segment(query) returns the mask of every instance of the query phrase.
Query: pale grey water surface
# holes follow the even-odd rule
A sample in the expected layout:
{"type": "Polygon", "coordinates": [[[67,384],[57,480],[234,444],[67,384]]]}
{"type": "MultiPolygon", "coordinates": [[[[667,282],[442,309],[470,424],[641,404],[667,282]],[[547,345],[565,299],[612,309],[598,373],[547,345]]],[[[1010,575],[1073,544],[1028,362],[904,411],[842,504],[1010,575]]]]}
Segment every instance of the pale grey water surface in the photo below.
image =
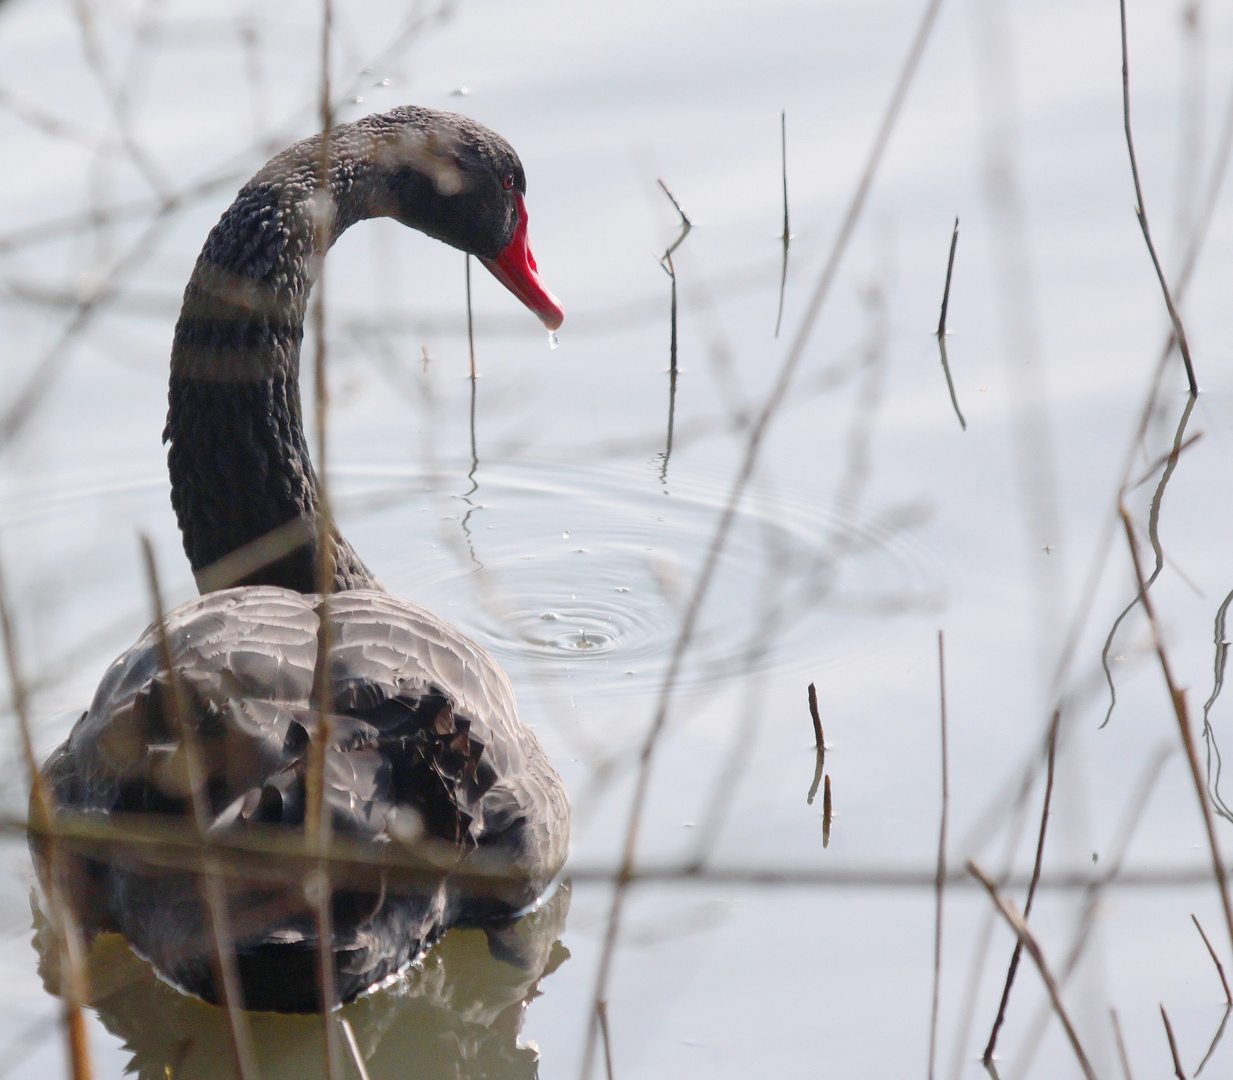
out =
{"type": "MultiPolygon", "coordinates": [[[[943,9],[871,196],[720,563],[656,756],[639,862],[767,870],[900,871],[916,885],[774,886],[702,879],[633,888],[608,993],[615,1076],[924,1076],[927,1068],[939,793],[937,628],[946,630],[951,744],[951,863],[1030,869],[1042,784],[1035,784],[1021,835],[1007,806],[1045,731],[1057,667],[1168,323],[1136,219],[1121,116],[1117,4],[1110,0],[951,0],[943,9]],[[933,337],[954,215],[962,221],[949,313],[949,353],[967,432],[951,411],[933,337]],[[820,801],[805,803],[815,763],[804,688],[817,683],[836,815],[824,850],[820,801]]],[[[495,281],[474,274],[477,379],[473,458],[461,254],[381,220],[355,227],[328,260],[332,475],[346,534],[391,590],[423,602],[479,639],[504,665],[570,789],[576,812],[569,919],[514,1052],[488,1075],[531,1074],[577,1076],[611,891],[593,872],[617,865],[638,756],[683,611],[747,438],[748,417],[770,388],[831,244],[922,8],[915,0],[406,4],[336,0],[340,120],[409,102],[467,112],[507,136],[526,164],[531,234],[542,273],[568,313],[558,347],[495,281]],[[655,178],[665,179],[696,225],[674,257],[682,296],[674,445],[665,467],[669,282],[656,260],[678,228],[655,178]],[[773,339],[780,269],[779,110],[786,109],[793,234],[782,334],[773,339]]],[[[150,531],[175,602],[194,592],[169,509],[161,443],[168,348],[181,289],[209,226],[267,154],[314,130],[318,7],[249,0],[6,2],[0,12],[0,337],[6,410],[42,363],[52,381],[0,459],[0,539],[35,696],[40,754],[61,740],[102,672],[147,618],[135,534],[150,531]],[[149,235],[159,194],[186,192],[149,235]],[[89,210],[132,205],[133,213],[89,222],[89,210]]],[[[1138,1077],[1173,1071],[1157,1006],[1166,1004],[1191,1076],[1220,1021],[1224,996],[1190,914],[1231,962],[1193,787],[1176,752],[1147,801],[1124,864],[1139,879],[1192,870],[1195,883],[1110,888],[1065,997],[1098,1076],[1119,1076],[1107,1010],[1117,1007],[1138,1077]]],[[[1221,196],[1183,309],[1202,391],[1159,523],[1167,564],[1153,592],[1176,671],[1196,718],[1212,687],[1213,618],[1232,585],[1233,221],[1221,196]]],[[[1140,774],[1177,735],[1141,615],[1130,616],[1112,650],[1121,700],[1107,728],[1098,655],[1111,621],[1134,593],[1123,543],[1116,541],[1074,657],[1045,866],[1050,875],[1104,871],[1140,774]]],[[[1136,131],[1147,203],[1166,272],[1175,278],[1215,152],[1233,72],[1233,11],[1207,2],[1130,2],[1129,16],[1136,131]]],[[[493,1030],[513,1048],[524,987],[485,958],[474,933],[447,939],[400,1000],[363,1004],[374,1075],[412,1075],[435,1022],[445,1075],[493,1030]]],[[[937,1075],[976,1077],[1012,940],[997,923],[972,1006],[966,990],[991,909],[985,893],[965,886],[947,894],[937,1075]]],[[[30,943],[28,858],[13,842],[0,879],[0,1073],[44,1077],[64,1065],[30,943]]],[[[98,1075],[120,1076],[142,1038],[184,1075],[226,1075],[224,1053],[186,1003],[138,978],[127,1019],[91,1026],[98,1075]],[[171,1063],[174,1032],[201,1043],[171,1063]]],[[[1030,1052],[1044,993],[1025,961],[1001,1042],[1002,1076],[1080,1075],[1056,1020],[1030,1052]]],[[[1045,889],[1031,917],[1053,966],[1062,967],[1084,894],[1045,889]]],[[[1134,478],[1167,448],[1185,400],[1176,358],[1134,478]]],[[[289,1076],[311,1058],[291,1026],[258,1033],[289,1076]]],[[[25,785],[5,737],[6,808],[21,812],[25,785]]],[[[1233,699],[1212,709],[1217,735],[1233,741],[1233,699]]],[[[1230,1075],[1233,1047],[1223,1043],[1203,1075],[1230,1075]]],[[[1152,484],[1130,499],[1145,523],[1152,484]]]]}

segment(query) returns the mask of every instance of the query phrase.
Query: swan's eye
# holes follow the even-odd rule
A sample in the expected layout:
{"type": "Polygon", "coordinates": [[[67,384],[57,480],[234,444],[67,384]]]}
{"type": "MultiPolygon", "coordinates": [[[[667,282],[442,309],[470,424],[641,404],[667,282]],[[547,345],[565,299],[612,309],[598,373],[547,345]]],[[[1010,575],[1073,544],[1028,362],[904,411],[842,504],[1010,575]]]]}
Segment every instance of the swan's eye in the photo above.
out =
{"type": "Polygon", "coordinates": [[[504,176],[502,183],[504,189],[508,191],[512,189],[514,184],[514,178],[512,174],[504,176]]]}

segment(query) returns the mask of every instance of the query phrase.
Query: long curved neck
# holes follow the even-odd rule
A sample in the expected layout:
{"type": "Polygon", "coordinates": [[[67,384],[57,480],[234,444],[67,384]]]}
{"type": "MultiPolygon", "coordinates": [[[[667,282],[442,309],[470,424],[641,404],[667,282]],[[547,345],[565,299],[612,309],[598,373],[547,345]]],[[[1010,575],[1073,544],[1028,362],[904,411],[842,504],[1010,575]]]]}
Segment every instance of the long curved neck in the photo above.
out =
{"type": "MultiPolygon", "coordinates": [[[[299,386],[299,360],[307,298],[324,252],[350,223],[372,215],[372,169],[338,144],[329,176],[334,219],[321,239],[314,215],[318,170],[315,139],[274,158],[242,191],[211,232],[187,286],[172,348],[168,422],[165,431],[174,507],[189,560],[196,574],[241,549],[261,567],[239,575],[234,584],[275,584],[305,592],[316,591],[316,542],[302,542],[311,529],[279,528],[313,519],[319,504],[317,485],[303,430],[299,386]],[[290,536],[291,551],[278,540],[290,536]]],[[[335,588],[380,587],[342,538],[337,541],[335,588]]]]}

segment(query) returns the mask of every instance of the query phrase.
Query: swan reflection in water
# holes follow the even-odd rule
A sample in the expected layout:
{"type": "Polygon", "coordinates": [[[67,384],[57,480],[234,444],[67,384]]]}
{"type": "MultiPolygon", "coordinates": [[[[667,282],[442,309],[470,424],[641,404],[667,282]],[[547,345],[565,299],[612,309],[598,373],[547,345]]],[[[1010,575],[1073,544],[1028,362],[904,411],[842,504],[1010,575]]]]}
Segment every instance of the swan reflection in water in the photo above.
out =
{"type": "MultiPolygon", "coordinates": [[[[349,1021],[371,1080],[436,1077],[529,1080],[538,1076],[538,1050],[519,1041],[525,1009],[539,993],[539,984],[570,956],[560,941],[570,903],[570,887],[565,882],[536,910],[501,931],[453,928],[394,984],[344,1006],[337,1014],[349,1021]]],[[[225,1011],[179,992],[158,978],[118,934],[100,934],[91,944],[87,963],[92,1006],[107,1029],[121,1040],[132,1057],[125,1071],[144,1080],[209,1080],[234,1077],[225,1011]]],[[[249,1017],[262,1080],[324,1076],[324,1052],[321,1016],[252,1012],[249,1017]]],[[[43,985],[53,994],[58,992],[57,954],[49,928],[35,905],[35,942],[43,985]]],[[[357,1076],[353,1062],[344,1063],[344,1076],[357,1076]]]]}

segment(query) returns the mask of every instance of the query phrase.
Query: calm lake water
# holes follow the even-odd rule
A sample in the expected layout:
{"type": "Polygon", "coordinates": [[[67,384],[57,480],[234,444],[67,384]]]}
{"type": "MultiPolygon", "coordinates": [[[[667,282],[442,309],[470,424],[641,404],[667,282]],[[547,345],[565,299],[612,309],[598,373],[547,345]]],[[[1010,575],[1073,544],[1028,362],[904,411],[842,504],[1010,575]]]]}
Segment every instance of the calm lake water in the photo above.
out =
{"type": "MultiPolygon", "coordinates": [[[[1121,863],[1130,882],[1105,890],[1064,996],[1097,1075],[1119,1076],[1108,1009],[1117,1008],[1136,1076],[1173,1071],[1158,1006],[1166,1005],[1190,1076],[1224,1015],[1222,987],[1190,914],[1231,962],[1197,802],[1143,616],[1130,615],[1110,650],[1120,700],[1108,726],[1100,646],[1135,587],[1121,534],[1100,546],[1169,321],[1138,225],[1122,126],[1118,9],[1110,0],[955,0],[944,4],[877,179],[719,562],[656,755],[638,862],[725,871],[632,889],[607,997],[615,1076],[923,1076],[927,1070],[940,783],[937,636],[944,628],[950,735],[950,864],[1030,871],[1043,783],[1033,785],[1022,829],[1011,805],[1056,701],[1055,671],[1070,649],[1045,874],[1093,878],[1115,863],[1128,812],[1139,812],[1121,863]],[[934,336],[954,217],[962,219],[948,315],[948,351],[966,432],[951,409],[934,336]],[[817,684],[835,817],[825,849],[806,689],[817,684]],[[849,874],[849,884],[757,884],[749,871],[849,874]],[[1069,638],[1093,566],[1103,567],[1082,633],[1069,638]],[[1172,748],[1148,794],[1139,781],[1172,748]]],[[[923,8],[901,0],[574,5],[559,0],[335,3],[340,120],[410,102],[469,113],[508,137],[526,165],[531,236],[543,276],[567,310],[559,346],[486,272],[473,275],[477,382],[468,381],[463,255],[384,220],[357,225],[327,261],[332,397],[329,468],[345,534],[387,585],[455,622],[498,657],[572,792],[575,878],[527,927],[539,964],[528,977],[489,958],[478,932],[450,934],[405,985],[349,1011],[373,1076],[432,1075],[577,1076],[611,894],[638,760],[684,611],[758,411],[800,326],[923,8]],[[680,229],[661,177],[695,224],[674,257],[680,292],[679,361],[669,456],[669,279],[656,260],[680,229]],[[780,110],[785,110],[792,237],[781,332],[775,339],[781,252],[780,110]]],[[[45,387],[0,455],[0,543],[35,697],[39,753],[61,741],[108,663],[146,623],[136,532],[151,534],[174,602],[195,593],[170,512],[161,443],[168,351],[180,293],[208,228],[268,154],[315,130],[316,5],[178,0],[53,5],[11,0],[0,9],[0,318],[6,413],[37,372],[45,387]]],[[[1216,611],[1232,586],[1233,220],[1221,195],[1181,308],[1202,390],[1159,519],[1165,566],[1152,592],[1174,668],[1197,724],[1212,689],[1216,611]]],[[[1233,69],[1233,12],[1203,2],[1132,3],[1128,10],[1136,139],[1147,207],[1165,271],[1175,281],[1218,153],[1233,69]]],[[[113,941],[95,959],[109,995],[90,1031],[98,1074],[189,1075],[228,1075],[225,1042],[215,1012],[164,987],[113,941]]],[[[1013,939],[970,881],[947,894],[936,1074],[976,1078],[1013,939]]],[[[29,857],[14,839],[0,878],[0,1073],[33,1078],[64,1067],[54,999],[43,991],[31,942],[29,857]]],[[[1047,1023],[1041,981],[1025,960],[1000,1044],[1003,1077],[1080,1075],[1060,1025],[1047,1023]]],[[[1082,889],[1046,888],[1031,914],[1047,958],[1061,972],[1087,900],[1082,889]]],[[[257,1028],[266,1075],[302,1076],[317,1060],[315,1027],[269,1019],[257,1028]]],[[[1132,482],[1167,451],[1185,403],[1185,380],[1174,356],[1132,482]]],[[[24,812],[15,738],[5,740],[6,813],[24,812]]],[[[1143,551],[1156,471],[1128,497],[1143,551]]],[[[1233,699],[1210,709],[1216,737],[1233,746],[1233,699]]],[[[1203,1075],[1228,1075],[1233,1046],[1221,1043],[1203,1075]]]]}

